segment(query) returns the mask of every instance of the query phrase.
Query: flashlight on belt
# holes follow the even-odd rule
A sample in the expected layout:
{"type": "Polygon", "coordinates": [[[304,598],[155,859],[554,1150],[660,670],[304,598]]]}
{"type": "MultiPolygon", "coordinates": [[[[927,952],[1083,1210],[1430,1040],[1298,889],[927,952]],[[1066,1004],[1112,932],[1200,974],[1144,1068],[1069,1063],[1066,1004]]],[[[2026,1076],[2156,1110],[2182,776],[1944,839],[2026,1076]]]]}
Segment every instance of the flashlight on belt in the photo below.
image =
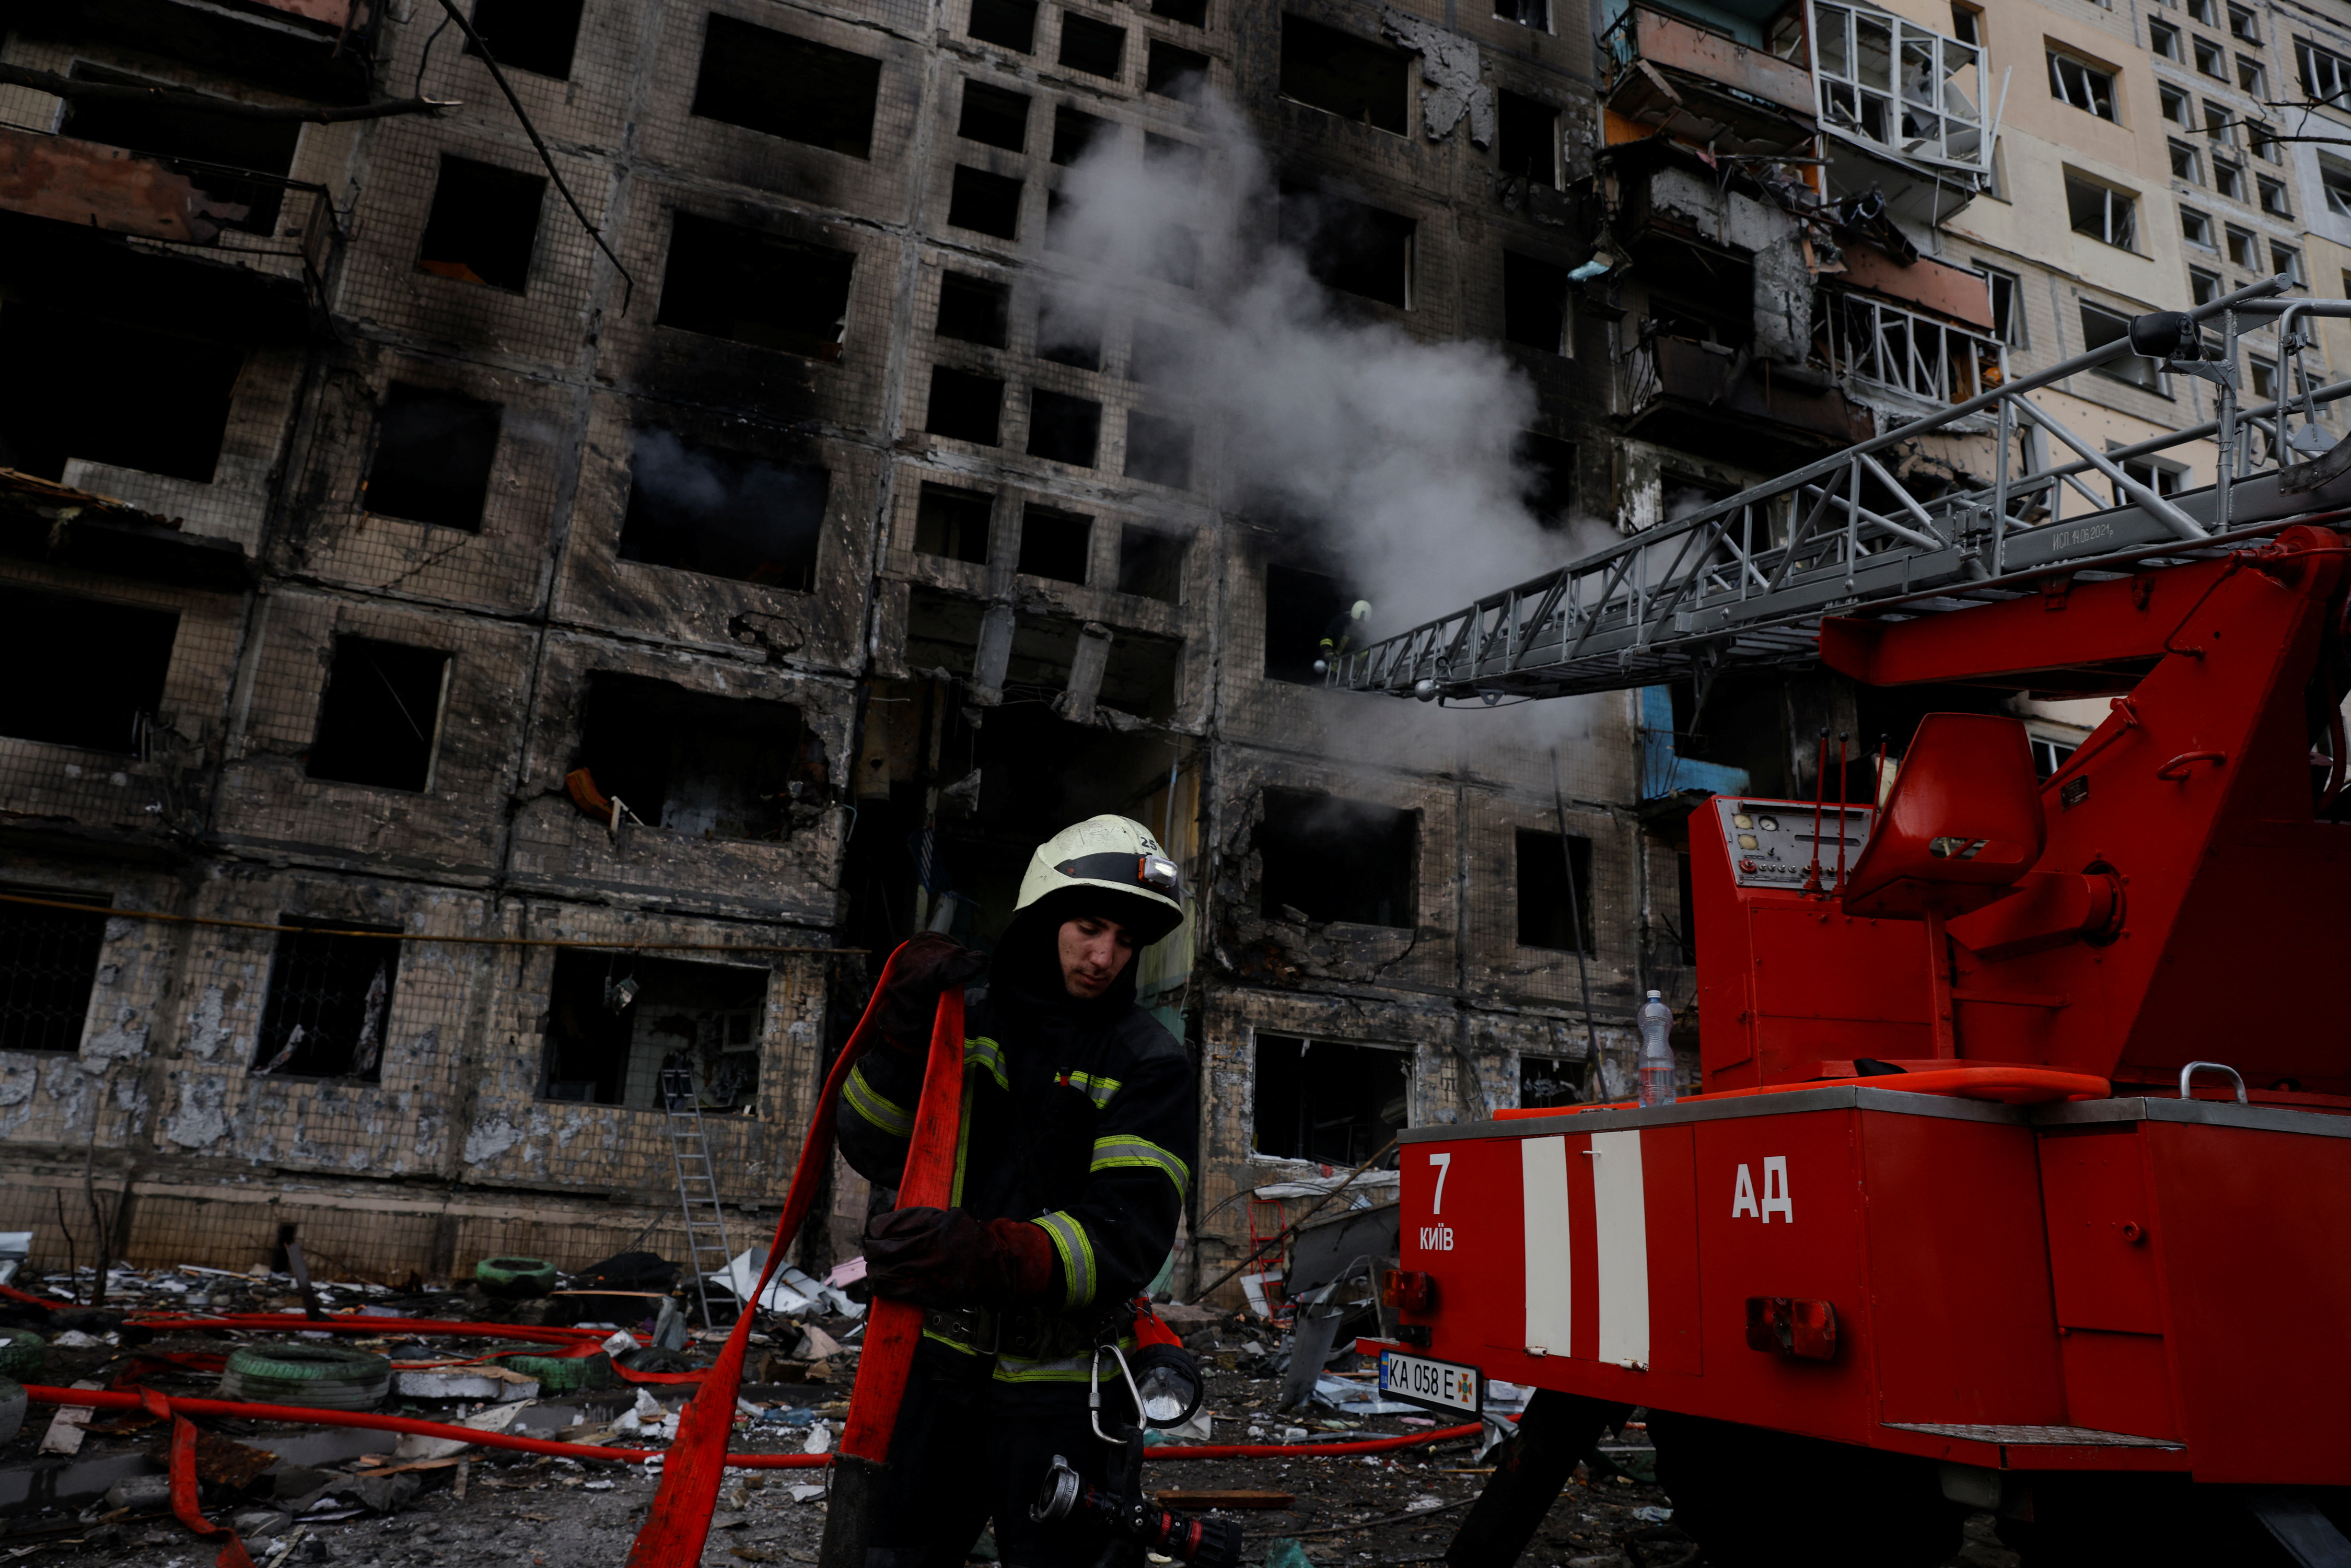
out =
{"type": "Polygon", "coordinates": [[[1139,1495],[1122,1500],[1088,1485],[1064,1456],[1056,1454],[1030,1515],[1034,1522],[1057,1522],[1082,1513],[1107,1527],[1113,1535],[1142,1549],[1203,1568],[1239,1568],[1244,1540],[1239,1525],[1233,1521],[1199,1518],[1164,1509],[1139,1495]]]}

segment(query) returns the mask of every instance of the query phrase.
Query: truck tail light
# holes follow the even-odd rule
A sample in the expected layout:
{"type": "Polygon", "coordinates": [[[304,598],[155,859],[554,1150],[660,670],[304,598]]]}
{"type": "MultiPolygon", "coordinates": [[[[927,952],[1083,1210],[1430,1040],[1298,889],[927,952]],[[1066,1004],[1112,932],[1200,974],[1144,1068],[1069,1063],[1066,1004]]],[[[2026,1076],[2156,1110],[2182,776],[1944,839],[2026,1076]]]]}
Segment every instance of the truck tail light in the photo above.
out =
{"type": "Polygon", "coordinates": [[[1389,1269],[1383,1271],[1381,1292],[1383,1303],[1392,1309],[1422,1313],[1434,1311],[1437,1300],[1437,1282],[1426,1271],[1389,1269]]]}
{"type": "Polygon", "coordinates": [[[1834,1306],[1825,1300],[1753,1296],[1745,1299],[1745,1339],[1750,1349],[1793,1357],[1826,1361],[1834,1359],[1836,1349],[1836,1320],[1834,1306]]]}

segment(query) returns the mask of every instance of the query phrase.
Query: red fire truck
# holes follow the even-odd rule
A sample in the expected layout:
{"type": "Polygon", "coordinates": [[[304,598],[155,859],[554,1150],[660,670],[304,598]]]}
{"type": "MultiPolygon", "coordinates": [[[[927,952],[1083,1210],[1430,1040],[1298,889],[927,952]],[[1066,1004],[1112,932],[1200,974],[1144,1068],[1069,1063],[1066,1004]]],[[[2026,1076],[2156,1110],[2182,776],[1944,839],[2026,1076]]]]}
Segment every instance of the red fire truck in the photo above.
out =
{"type": "MultiPolygon", "coordinates": [[[[1990,1511],[2028,1563],[2344,1563],[2351,1434],[2351,825],[2341,824],[2351,454],[2223,406],[2222,492],[2158,497],[2081,443],[2078,455],[1925,509],[1850,453],[1719,507],[1667,570],[1650,539],[1645,565],[1583,564],[1361,654],[1341,684],[1425,696],[1585,690],[1802,651],[1865,684],[1976,683],[2108,698],[2107,716],[2051,777],[2038,777],[2021,720],[1980,714],[1932,714],[1907,738],[1882,798],[1708,798],[1691,816],[1700,1082],[1675,1103],[1519,1112],[1404,1135],[1397,1338],[1382,1345],[1383,1383],[1426,1401],[1477,1410],[1490,1379],[1537,1388],[1517,1439],[1450,1551],[1457,1568],[1513,1562],[1600,1431],[1643,1408],[1676,1518],[1714,1563],[1936,1564],[1956,1551],[1970,1510],[1990,1511]],[[2020,506],[2087,473],[2099,509],[2020,506]],[[1828,585],[1806,605],[1738,609],[1810,580],[1828,585]],[[1868,586],[1896,558],[1897,587],[1868,586]]],[[[2141,319],[2133,342],[2181,368],[2195,329],[2141,319]]],[[[1983,399],[2004,441],[2040,411],[1996,405],[2079,363],[1983,399]]]]}

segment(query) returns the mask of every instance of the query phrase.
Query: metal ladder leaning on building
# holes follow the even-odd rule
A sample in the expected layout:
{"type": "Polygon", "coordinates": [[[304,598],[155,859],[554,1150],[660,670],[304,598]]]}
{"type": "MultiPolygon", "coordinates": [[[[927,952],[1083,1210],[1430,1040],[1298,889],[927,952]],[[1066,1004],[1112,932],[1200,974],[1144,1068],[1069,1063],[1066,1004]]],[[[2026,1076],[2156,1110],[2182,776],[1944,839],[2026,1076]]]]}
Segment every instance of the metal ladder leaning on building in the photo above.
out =
{"type": "Polygon", "coordinates": [[[708,1291],[708,1275],[723,1271],[734,1258],[690,1068],[667,1066],[661,1072],[662,1092],[679,1193],[688,1260],[705,1328],[715,1325],[708,1291]]]}

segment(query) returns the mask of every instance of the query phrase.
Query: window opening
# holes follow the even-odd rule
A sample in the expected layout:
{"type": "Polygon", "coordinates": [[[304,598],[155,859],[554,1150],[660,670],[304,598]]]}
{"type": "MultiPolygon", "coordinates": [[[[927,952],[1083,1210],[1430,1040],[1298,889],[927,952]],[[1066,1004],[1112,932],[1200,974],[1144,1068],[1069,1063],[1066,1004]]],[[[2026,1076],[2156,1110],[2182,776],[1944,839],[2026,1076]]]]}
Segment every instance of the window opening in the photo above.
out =
{"type": "Polygon", "coordinates": [[[2172,138],[2167,143],[2171,172],[2174,177],[2193,183],[2201,183],[2200,154],[2195,146],[2172,138]]]}
{"type": "Polygon", "coordinates": [[[1537,522],[1547,530],[1565,528],[1574,507],[1576,490],[1576,449],[1573,444],[1526,430],[1516,438],[1515,461],[1528,476],[1527,503],[1537,522]]]}
{"type": "Polygon", "coordinates": [[[2315,102],[2340,107],[2351,94],[2351,58],[2305,40],[2297,39],[2295,46],[2298,68],[2305,95],[2315,102]]]}
{"type": "Polygon", "coordinates": [[[869,159],[881,65],[879,59],[716,14],[708,16],[692,114],[862,159],[869,159]]]}
{"type": "Polygon", "coordinates": [[[1286,13],[1282,16],[1279,90],[1282,97],[1335,115],[1401,135],[1405,130],[1408,94],[1405,58],[1404,52],[1286,13]]]}
{"type": "Polygon", "coordinates": [[[1356,596],[1328,575],[1292,566],[1269,563],[1265,576],[1264,675],[1284,683],[1320,685],[1322,676],[1313,669],[1326,629],[1346,613],[1356,596]]]}
{"type": "Polygon", "coordinates": [[[2283,274],[2292,285],[2299,287],[2305,283],[2300,249],[2273,240],[2270,242],[2271,267],[2273,274],[2283,274]]]}
{"type": "MultiPolygon", "coordinates": [[[[2129,318],[2084,301],[2079,305],[2085,352],[2100,348],[2128,337],[2129,318]]],[[[2123,354],[2094,367],[2098,374],[2154,392],[2162,392],[2161,375],[2156,361],[2135,354],[2123,354]]]]}
{"type": "Polygon", "coordinates": [[[959,164],[954,170],[948,224],[1011,241],[1017,235],[1022,181],[959,164]]]}
{"type": "Polygon", "coordinates": [[[516,293],[525,292],[547,183],[545,178],[444,154],[416,264],[419,270],[463,281],[485,284],[516,293]]]}
{"type": "Polygon", "coordinates": [[[646,429],[634,434],[631,496],[618,545],[622,559],[797,591],[811,591],[829,490],[829,476],[824,467],[691,443],[665,430],[646,429]]]}
{"type": "Polygon", "coordinates": [[[177,612],[10,588],[0,588],[0,655],[19,676],[0,685],[0,736],[132,756],[142,754],[162,698],[176,634],[177,612]]]}
{"type": "Polygon", "coordinates": [[[2179,62],[2183,60],[2180,31],[2176,26],[2151,20],[2148,25],[2149,47],[2151,51],[2159,57],[2179,62]]]}
{"type": "Polygon", "coordinates": [[[2318,161],[2321,187],[2326,205],[2331,213],[2340,216],[2351,216],[2351,164],[2322,153],[2318,161]]]}
{"type": "Polygon", "coordinates": [[[1565,1060],[1520,1054],[1519,1107],[1535,1109],[1572,1106],[1583,1102],[1584,1064],[1565,1060]]]}
{"type": "Polygon", "coordinates": [[[315,921],[287,915],[279,923],[304,928],[277,934],[253,1072],[306,1078],[353,1078],[367,1082],[380,1082],[382,1050],[397,977],[402,943],[381,937],[344,935],[351,931],[378,931],[395,937],[399,929],[342,921],[315,921]]]}
{"type": "MultiPolygon", "coordinates": [[[[214,205],[246,207],[243,215],[217,218],[224,227],[266,236],[275,234],[301,131],[300,124],[210,113],[165,100],[78,99],[68,99],[61,134],[164,160],[183,159],[201,166],[182,171],[214,205]]],[[[195,89],[80,62],[70,73],[76,80],[115,86],[187,92],[195,89]]]]}
{"type": "Polygon", "coordinates": [[[935,330],[938,336],[1002,349],[1008,344],[1009,286],[953,271],[943,272],[935,330]]]}
{"type": "Polygon", "coordinates": [[[854,256],[847,252],[781,239],[755,230],[682,214],[675,214],[657,323],[686,330],[833,363],[841,361],[854,256]]]}
{"type": "Polygon", "coordinates": [[[1207,0],[1153,0],[1150,8],[1152,15],[1184,25],[1205,29],[1207,25],[1207,0]]]}
{"type": "Polygon", "coordinates": [[[1950,7],[1952,21],[1952,37],[1959,42],[1972,46],[1981,46],[1981,12],[1974,7],[1954,3],[1950,7]]]}
{"type": "Polygon", "coordinates": [[[2131,195],[2067,172],[2064,180],[2072,228],[2076,232],[2126,250],[2136,250],[2135,204],[2131,195]]]}
{"type": "Polygon", "coordinates": [[[1102,411],[1101,402],[1040,388],[1032,388],[1028,455],[1086,468],[1094,468],[1097,460],[1102,411]]]}
{"type": "Polygon", "coordinates": [[[1065,10],[1058,60],[1062,67],[1113,79],[1121,74],[1125,29],[1065,10]]]}
{"type": "Polygon", "coordinates": [[[1417,812],[1313,792],[1272,789],[1265,790],[1257,844],[1262,867],[1261,910],[1269,918],[1286,918],[1285,906],[1310,920],[1408,929],[1417,923],[1417,812]]]}
{"type": "Polygon", "coordinates": [[[1195,426],[1189,422],[1135,409],[1128,413],[1123,476],[1178,489],[1189,488],[1193,464],[1195,426]]]}
{"type": "Polygon", "coordinates": [[[1302,250],[1311,274],[1328,287],[1402,308],[1410,308],[1415,220],[1349,199],[1285,183],[1280,194],[1279,225],[1280,241],[1302,250]]]}
{"type": "Polygon", "coordinates": [[[1113,122],[1062,103],[1055,108],[1053,139],[1049,161],[1056,165],[1073,164],[1094,145],[1096,139],[1113,130],[1113,122]]]}
{"type": "Polygon", "coordinates": [[[1549,32],[1551,28],[1549,0],[1494,0],[1493,15],[1498,18],[1539,31],[1549,32]]]}
{"type": "Polygon", "coordinates": [[[0,904],[0,1050],[59,1052],[78,1051],[86,1027],[89,1000],[106,933],[110,899],[73,891],[0,883],[0,892],[87,906],[90,913],[20,904],[0,904]]]}
{"type": "Polygon", "coordinates": [[[1197,103],[1207,82],[1211,63],[1208,56],[1156,38],[1149,40],[1147,50],[1145,92],[1186,103],[1197,103]]]}
{"type": "Polygon", "coordinates": [[[2005,346],[2022,348],[2028,346],[2027,329],[2020,291],[2021,280],[2017,275],[1985,265],[1981,269],[1987,277],[1995,337],[2005,346]]]}
{"type": "Polygon", "coordinates": [[[2232,264],[2247,269],[2257,269],[2260,265],[2256,236],[2251,232],[2232,225],[2225,226],[2226,254],[2232,264]]]}
{"type": "MultiPolygon", "coordinates": [[[[2123,460],[2119,465],[2129,479],[2162,497],[2178,496],[2186,486],[2188,471],[2183,465],[2161,459],[2141,458],[2123,460]]],[[[2117,485],[2113,486],[2115,505],[2118,507],[2131,504],[2126,491],[2117,485]]]]}
{"type": "Polygon", "coordinates": [[[1498,139],[1500,172],[1507,178],[1523,178],[1538,187],[1556,187],[1559,157],[1558,112],[1548,103],[1503,90],[1499,93],[1498,139]]]}
{"type": "Polygon", "coordinates": [[[2213,161],[2214,187],[2219,193],[2230,199],[2241,202],[2246,200],[2241,166],[2216,157],[2213,161]]]}
{"type": "Polygon", "coordinates": [[[545,1026],[543,1096],[551,1100],[657,1110],[665,1107],[661,1074],[667,1069],[686,1070],[701,1111],[756,1114],[768,971],[746,967],[632,956],[622,958],[565,949],[556,956],[545,1026]]]}
{"type": "Polygon", "coordinates": [[[1029,96],[967,79],[964,84],[958,133],[962,138],[1019,152],[1024,151],[1030,102],[1029,96]]]}
{"type": "Polygon", "coordinates": [[[2248,120],[2247,126],[2248,142],[2255,156],[2271,164],[2281,164],[2283,160],[2282,146],[2275,130],[2264,121],[2248,120]]]}
{"type": "Polygon", "coordinates": [[[2192,130],[2195,125],[2192,100],[2187,93],[2178,89],[2165,85],[2158,88],[2161,110],[2164,119],[2183,128],[2192,130]]]}
{"type": "Polygon", "coordinates": [[[0,308],[0,465],[62,483],[68,464],[77,459],[204,483],[214,478],[246,352],[241,347],[140,329],[20,303],[0,308]]]}
{"type": "Polygon", "coordinates": [[[2282,181],[2264,176],[2257,176],[2256,181],[2260,207],[2265,213],[2276,217],[2289,218],[2293,215],[2288,199],[2286,187],[2282,181]]]}
{"type": "Polygon", "coordinates": [[[1593,847],[1591,840],[1577,834],[1564,839],[1557,832],[1523,829],[1516,830],[1517,942],[1520,946],[1555,951],[1597,953],[1592,874],[1593,847]],[[1573,862],[1573,888],[1568,878],[1573,862]]]}
{"type": "Polygon", "coordinates": [[[1001,407],[1005,383],[1001,379],[959,371],[945,366],[933,367],[925,430],[932,434],[991,446],[998,444],[1001,407]]]}
{"type": "Polygon", "coordinates": [[[2254,13],[2247,8],[2232,5],[2227,7],[2228,27],[2231,36],[2241,41],[2259,45],[2261,38],[2254,13]]]}
{"type": "MultiPolygon", "coordinates": [[[[569,78],[582,11],[582,0],[476,0],[470,19],[490,54],[499,65],[560,80],[569,78]]],[[[466,42],[467,53],[475,52],[470,39],[466,42]]]]}
{"type": "Polygon", "coordinates": [[[987,561],[993,500],[987,494],[935,483],[924,483],[921,487],[916,509],[914,547],[915,552],[977,564],[987,561]]]}
{"type": "Polygon", "coordinates": [[[2240,54],[2235,60],[2237,83],[2241,90],[2256,98],[2265,98],[2267,91],[2264,67],[2260,63],[2240,54]]]}
{"type": "Polygon", "coordinates": [[[2252,357],[2249,361],[2250,381],[2252,398],[2262,402],[2274,401],[2278,397],[2280,384],[2276,365],[2273,361],[2259,357],[2252,357]]]}
{"type": "Polygon", "coordinates": [[[2114,74],[2070,56],[2053,50],[2046,53],[2052,94],[2063,102],[2108,120],[2116,120],[2114,74]]]}
{"type": "Polygon", "coordinates": [[[2233,120],[2231,112],[2225,106],[2207,100],[2202,106],[2205,134],[2209,140],[2222,147],[2234,147],[2233,120]]]}
{"type": "Polygon", "coordinates": [[[2225,80],[2227,76],[2226,52],[2215,42],[2197,37],[2193,41],[2193,52],[2196,68],[2199,72],[2214,78],[2225,80]]]}
{"type": "Polygon", "coordinates": [[[2077,747],[2044,737],[2033,737],[2030,741],[2037,777],[2044,780],[2053,776],[2057,769],[2074,755],[2077,747]]]}
{"type": "Polygon", "coordinates": [[[480,529],[497,447],[503,414],[500,405],[451,392],[393,382],[380,410],[375,446],[364,487],[364,508],[371,514],[468,531],[480,529]]]}
{"type": "Polygon", "coordinates": [[[1171,603],[1179,603],[1184,567],[1189,541],[1186,535],[1128,522],[1121,526],[1117,591],[1171,603]]]}
{"type": "Polygon", "coordinates": [[[2217,16],[2214,0],[2188,0],[2189,14],[2193,20],[2204,26],[2217,27],[2220,24],[2217,16]]]}
{"type": "Polygon", "coordinates": [[[2189,270],[2192,304],[2199,306],[2209,304],[2218,299],[2223,291],[2220,275],[2192,267],[2189,270]]]}
{"type": "Polygon", "coordinates": [[[783,839],[789,822],[786,804],[812,788],[822,790],[825,772],[820,741],[805,733],[798,707],[770,700],[711,696],[647,677],[598,672],[590,676],[583,711],[578,767],[589,769],[600,794],[621,801],[638,821],[681,833],[716,839],[772,841],[783,839]]]}
{"type": "Polygon", "coordinates": [[[1407,1124],[1412,1058],[1404,1051],[1259,1032],[1256,1037],[1252,1112],[1254,1150],[1260,1157],[1307,1160],[1349,1168],[1369,1159],[1407,1124]]]}
{"type": "Polygon", "coordinates": [[[1568,282],[1566,268],[1506,251],[1503,256],[1504,336],[1508,341],[1554,355],[1563,354],[1568,282]]]}
{"type": "Polygon", "coordinates": [[[1102,317],[1098,309],[1058,304],[1049,298],[1040,309],[1038,328],[1039,358],[1092,371],[1101,369],[1103,329],[1102,317]]]}
{"type": "Polygon", "coordinates": [[[450,653],[443,651],[355,636],[338,636],[305,772],[313,779],[420,792],[429,789],[450,653]]]}
{"type": "Polygon", "coordinates": [[[1088,580],[1093,520],[1090,516],[1068,512],[1031,503],[1024,506],[1017,569],[1018,572],[1081,585],[1088,580]]]}
{"type": "Polygon", "coordinates": [[[1170,323],[1138,319],[1131,334],[1127,378],[1140,384],[1166,385],[1178,382],[1189,360],[1188,335],[1170,323]]]}
{"type": "Polygon", "coordinates": [[[973,0],[967,35],[977,39],[996,44],[1023,55],[1032,52],[1038,7],[1034,0],[973,0]]]}

